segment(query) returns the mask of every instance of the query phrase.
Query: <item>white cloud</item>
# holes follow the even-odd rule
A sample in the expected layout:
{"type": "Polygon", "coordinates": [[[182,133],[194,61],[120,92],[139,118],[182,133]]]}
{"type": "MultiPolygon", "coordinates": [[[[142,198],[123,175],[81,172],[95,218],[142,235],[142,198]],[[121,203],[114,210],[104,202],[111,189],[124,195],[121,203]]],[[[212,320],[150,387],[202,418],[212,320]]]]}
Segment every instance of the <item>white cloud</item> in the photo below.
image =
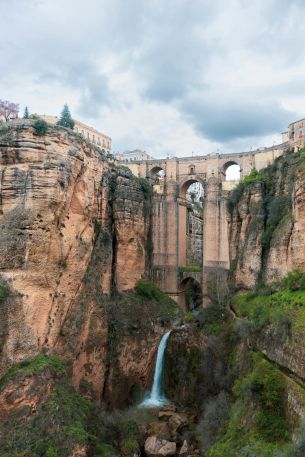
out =
{"type": "Polygon", "coordinates": [[[277,134],[295,117],[304,116],[305,89],[304,26],[305,3],[301,0],[257,0],[250,2],[243,0],[151,0],[147,2],[140,0],[52,0],[12,0],[8,2],[0,1],[1,53],[0,96],[30,107],[31,112],[58,114],[64,103],[68,103],[75,116],[112,135],[114,149],[142,148],[157,156],[166,155],[188,155],[193,151],[202,154],[217,150],[226,151],[255,148],[278,138],[277,134]]]}

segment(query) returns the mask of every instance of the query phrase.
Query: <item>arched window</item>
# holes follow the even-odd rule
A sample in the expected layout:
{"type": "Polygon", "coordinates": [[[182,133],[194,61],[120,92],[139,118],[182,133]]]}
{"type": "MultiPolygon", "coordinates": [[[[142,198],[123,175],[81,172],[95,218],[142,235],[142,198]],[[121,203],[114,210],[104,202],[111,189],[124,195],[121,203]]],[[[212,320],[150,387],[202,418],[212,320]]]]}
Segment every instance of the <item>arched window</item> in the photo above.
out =
{"type": "Polygon", "coordinates": [[[237,163],[233,162],[229,162],[225,167],[225,180],[228,181],[239,181],[240,179],[240,175],[241,171],[240,167],[237,163]]]}
{"type": "Polygon", "coordinates": [[[204,189],[202,183],[197,180],[192,179],[188,179],[181,187],[180,192],[180,197],[188,200],[194,203],[196,202],[202,206],[202,204],[204,196],[204,189]]]}

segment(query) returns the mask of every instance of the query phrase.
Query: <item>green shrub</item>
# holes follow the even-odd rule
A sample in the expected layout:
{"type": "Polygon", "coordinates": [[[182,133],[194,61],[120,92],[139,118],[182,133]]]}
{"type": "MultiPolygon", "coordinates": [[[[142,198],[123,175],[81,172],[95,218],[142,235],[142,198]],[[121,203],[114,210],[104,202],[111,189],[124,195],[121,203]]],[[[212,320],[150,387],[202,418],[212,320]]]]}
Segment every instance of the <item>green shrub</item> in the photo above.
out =
{"type": "Polygon", "coordinates": [[[285,387],[284,378],[281,372],[270,363],[257,354],[254,354],[254,370],[241,380],[236,381],[233,390],[236,397],[242,398],[246,401],[252,401],[256,405],[257,411],[255,418],[255,423],[258,431],[262,437],[268,441],[280,441],[287,439],[289,435],[285,418],[284,402],[283,395],[285,387]]]}
{"type": "Polygon", "coordinates": [[[151,198],[152,194],[152,187],[148,180],[144,178],[136,178],[137,181],[140,185],[144,195],[144,197],[147,201],[148,200],[151,198]]]}
{"type": "Polygon", "coordinates": [[[43,354],[40,354],[35,357],[30,359],[27,359],[13,365],[0,380],[0,389],[11,379],[12,379],[17,375],[26,375],[33,374],[43,369],[49,367],[54,373],[61,374],[64,370],[64,365],[62,361],[56,356],[43,354]]]}
{"type": "Polygon", "coordinates": [[[218,335],[223,332],[224,327],[228,321],[228,311],[220,305],[216,304],[205,308],[201,310],[197,317],[200,326],[206,333],[211,334],[218,335]]]}
{"type": "Polygon", "coordinates": [[[190,323],[194,321],[194,318],[191,312],[186,312],[188,313],[185,313],[184,317],[184,321],[187,323],[190,323]]]}
{"type": "Polygon", "coordinates": [[[232,301],[235,305],[238,314],[242,317],[249,319],[253,325],[253,330],[257,332],[270,325],[278,329],[282,339],[290,338],[293,331],[305,331],[305,295],[304,284],[305,272],[298,270],[294,270],[287,275],[283,280],[273,284],[268,288],[265,286],[260,286],[256,292],[249,293],[245,295],[234,297],[232,301]]]}
{"type": "Polygon", "coordinates": [[[294,270],[288,273],[286,277],[281,280],[279,284],[282,289],[287,289],[291,291],[304,290],[305,290],[305,271],[300,270],[298,269],[294,269],[294,270]]]}
{"type": "Polygon", "coordinates": [[[202,272],[202,265],[196,264],[191,264],[189,265],[180,266],[179,268],[179,271],[180,273],[185,272],[202,272]]]}
{"type": "Polygon", "coordinates": [[[251,170],[250,174],[243,179],[243,181],[242,181],[245,186],[251,185],[256,183],[262,181],[262,174],[254,168],[254,169],[251,170]]]}
{"type": "Polygon", "coordinates": [[[47,451],[45,455],[47,457],[59,457],[59,455],[54,447],[48,447],[47,451]]]}
{"type": "Polygon", "coordinates": [[[249,175],[247,176],[241,181],[238,184],[232,192],[228,199],[227,203],[227,207],[230,214],[232,214],[235,207],[236,207],[240,200],[243,193],[246,188],[247,187],[262,181],[262,174],[255,169],[252,169],[249,175]]]}
{"type": "Polygon", "coordinates": [[[42,119],[37,119],[33,125],[33,126],[35,130],[35,134],[38,136],[43,136],[47,133],[48,129],[48,125],[47,122],[42,119]]]}
{"type": "Polygon", "coordinates": [[[160,289],[152,282],[147,280],[140,280],[136,285],[135,289],[137,293],[143,297],[150,299],[154,299],[158,301],[167,300],[171,301],[170,297],[166,294],[160,289]]]}
{"type": "Polygon", "coordinates": [[[137,440],[133,438],[131,438],[124,440],[122,443],[121,448],[124,454],[128,455],[138,453],[139,451],[139,444],[137,440]]]}
{"type": "Polygon", "coordinates": [[[289,434],[286,421],[284,405],[285,381],[283,374],[273,365],[257,354],[253,354],[252,365],[246,375],[235,382],[233,390],[235,398],[226,426],[225,434],[221,436],[207,452],[205,457],[278,457],[283,456],[288,457],[288,454],[279,454],[280,450],[287,449],[289,434]]]}
{"type": "Polygon", "coordinates": [[[179,309],[177,303],[172,299],[164,292],[156,286],[153,282],[146,280],[140,280],[136,285],[135,290],[136,292],[135,301],[137,305],[137,296],[149,301],[153,302],[150,305],[152,316],[158,317],[167,320],[173,318],[179,314],[179,309]]]}

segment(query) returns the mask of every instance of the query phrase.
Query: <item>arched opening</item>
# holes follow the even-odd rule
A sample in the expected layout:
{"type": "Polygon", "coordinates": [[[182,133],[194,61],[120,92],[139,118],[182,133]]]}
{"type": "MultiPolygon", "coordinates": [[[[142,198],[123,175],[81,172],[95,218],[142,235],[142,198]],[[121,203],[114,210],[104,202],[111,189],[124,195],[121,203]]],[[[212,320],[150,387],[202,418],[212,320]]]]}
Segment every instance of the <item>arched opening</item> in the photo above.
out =
{"type": "Polygon", "coordinates": [[[164,193],[165,185],[165,170],[158,166],[154,166],[149,172],[147,178],[151,183],[153,187],[153,191],[154,195],[161,195],[164,193]]]}
{"type": "Polygon", "coordinates": [[[238,164],[235,162],[229,162],[224,166],[225,176],[225,181],[238,181],[240,180],[240,176],[241,170],[239,164],[238,164]]]}
{"type": "Polygon", "coordinates": [[[159,183],[164,181],[165,175],[165,170],[158,166],[154,167],[149,171],[148,178],[152,179],[154,183],[159,184],[159,183]]]}
{"type": "Polygon", "coordinates": [[[201,181],[196,179],[190,179],[183,183],[180,189],[180,197],[186,199],[190,201],[199,202],[203,203],[204,193],[204,189],[203,185],[201,181]]]}
{"type": "Polygon", "coordinates": [[[179,208],[179,266],[194,266],[196,272],[202,266],[203,252],[203,223],[204,201],[204,189],[202,184],[199,180],[191,179],[181,185],[179,208]]]}
{"type": "Polygon", "coordinates": [[[179,290],[179,304],[181,308],[187,310],[192,311],[202,306],[203,297],[202,294],[202,289],[200,283],[195,279],[191,277],[187,277],[180,283],[179,290]]]}

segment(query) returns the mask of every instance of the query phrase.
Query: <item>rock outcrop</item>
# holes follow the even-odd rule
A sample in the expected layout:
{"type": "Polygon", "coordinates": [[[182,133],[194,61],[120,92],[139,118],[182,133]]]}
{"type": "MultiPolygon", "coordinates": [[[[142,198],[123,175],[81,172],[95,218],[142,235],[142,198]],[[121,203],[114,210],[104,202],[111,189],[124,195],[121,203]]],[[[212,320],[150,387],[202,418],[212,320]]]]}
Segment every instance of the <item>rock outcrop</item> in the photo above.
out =
{"type": "MultiPolygon", "coordinates": [[[[102,394],[106,375],[109,352],[109,304],[106,297],[113,289],[122,292],[132,289],[145,272],[146,253],[145,248],[149,226],[149,213],[141,184],[125,167],[117,167],[107,161],[99,149],[72,132],[54,127],[49,127],[46,136],[37,136],[32,125],[14,126],[0,136],[0,266],[1,276],[10,292],[2,304],[0,375],[13,363],[42,351],[57,353],[72,362],[74,383],[78,387],[83,379],[90,381],[98,399],[102,394]]],[[[144,362],[154,355],[156,339],[160,335],[153,332],[152,342],[148,337],[144,348],[133,347],[139,352],[145,351],[144,362]]],[[[136,365],[131,352],[128,356],[120,355],[120,360],[130,359],[130,363],[136,365]]],[[[140,376],[139,370],[135,369],[135,377],[140,376]]],[[[147,374],[144,369],[142,380],[147,374]]]]}
{"type": "Polygon", "coordinates": [[[165,457],[170,456],[174,456],[176,453],[176,443],[165,440],[160,440],[155,436],[154,436],[147,438],[147,439],[145,443],[145,452],[147,456],[148,457],[156,457],[161,456],[165,457]]]}
{"type": "Polygon", "coordinates": [[[287,153],[264,171],[263,179],[246,186],[238,195],[234,194],[231,203],[231,213],[229,221],[230,243],[230,253],[233,284],[238,290],[249,290],[255,287],[256,283],[260,279],[268,283],[282,278],[294,268],[305,269],[305,194],[304,190],[305,170],[305,163],[303,157],[298,153],[287,153]]]}

